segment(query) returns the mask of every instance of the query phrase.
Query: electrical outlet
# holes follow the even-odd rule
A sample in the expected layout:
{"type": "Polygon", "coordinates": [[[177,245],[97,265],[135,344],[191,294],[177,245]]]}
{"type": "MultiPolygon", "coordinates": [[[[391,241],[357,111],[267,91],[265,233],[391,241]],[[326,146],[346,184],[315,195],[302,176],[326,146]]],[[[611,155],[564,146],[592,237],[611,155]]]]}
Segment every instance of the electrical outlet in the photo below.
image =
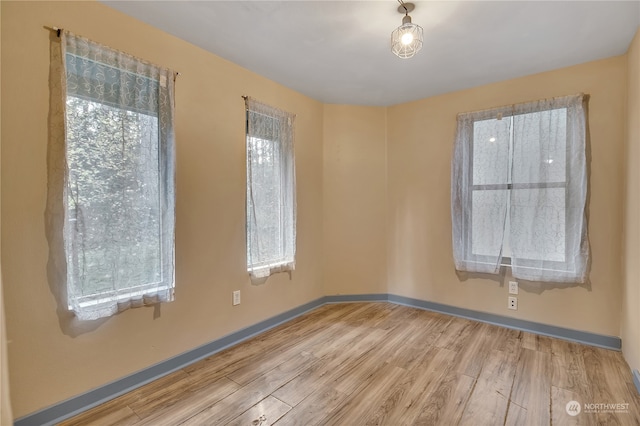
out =
{"type": "Polygon", "coordinates": [[[508,309],[515,310],[519,309],[518,308],[518,301],[516,297],[509,297],[508,300],[508,309]]]}
{"type": "Polygon", "coordinates": [[[517,295],[519,290],[518,287],[518,283],[514,281],[509,281],[509,294],[513,294],[517,295]]]}
{"type": "Polygon", "coordinates": [[[240,290],[235,290],[237,291],[233,291],[233,305],[239,305],[241,302],[241,295],[240,290]]]}

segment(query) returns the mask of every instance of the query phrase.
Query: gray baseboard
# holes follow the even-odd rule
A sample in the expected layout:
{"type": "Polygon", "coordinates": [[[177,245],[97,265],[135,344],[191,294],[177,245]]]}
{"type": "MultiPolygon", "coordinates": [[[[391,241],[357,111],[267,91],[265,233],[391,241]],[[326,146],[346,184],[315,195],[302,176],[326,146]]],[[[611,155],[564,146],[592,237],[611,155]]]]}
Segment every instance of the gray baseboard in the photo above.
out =
{"type": "Polygon", "coordinates": [[[390,294],[389,299],[390,302],[408,306],[432,311],[469,319],[527,332],[548,336],[613,350],[621,350],[621,340],[619,337],[602,335],[555,326],[494,314],[488,313],[431,302],[390,294]]]}
{"type": "Polygon", "coordinates": [[[633,370],[633,381],[636,389],[639,394],[640,394],[640,372],[637,370],[633,370]]]}
{"type": "Polygon", "coordinates": [[[363,294],[337,295],[325,296],[325,303],[337,303],[360,302],[373,302],[377,301],[384,302],[389,302],[389,295],[385,293],[381,294],[363,294]]]}
{"type": "Polygon", "coordinates": [[[214,354],[297,317],[326,303],[325,296],[233,333],[132,374],[51,406],[15,420],[14,426],[46,426],[53,425],[137,388],[141,386],[214,354]]]}
{"type": "MultiPolygon", "coordinates": [[[[146,384],[186,366],[214,354],[297,317],[311,310],[328,303],[369,302],[388,302],[488,323],[510,328],[620,351],[621,343],[620,337],[606,336],[492,314],[396,295],[383,293],[383,294],[337,295],[322,297],[201,346],[132,374],[23,417],[15,421],[15,426],[28,426],[53,425],[146,384]]],[[[640,375],[636,369],[633,376],[636,387],[640,391],[640,375]]]]}

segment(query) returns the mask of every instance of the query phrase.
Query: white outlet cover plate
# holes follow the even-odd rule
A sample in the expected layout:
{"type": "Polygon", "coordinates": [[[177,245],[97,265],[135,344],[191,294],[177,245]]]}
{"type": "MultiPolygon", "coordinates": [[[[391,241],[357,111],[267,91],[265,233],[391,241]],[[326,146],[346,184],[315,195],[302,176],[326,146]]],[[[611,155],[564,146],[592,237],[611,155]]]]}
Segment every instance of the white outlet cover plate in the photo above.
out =
{"type": "Polygon", "coordinates": [[[518,283],[514,281],[509,281],[509,294],[515,294],[517,295],[519,291],[518,287],[518,283]]]}

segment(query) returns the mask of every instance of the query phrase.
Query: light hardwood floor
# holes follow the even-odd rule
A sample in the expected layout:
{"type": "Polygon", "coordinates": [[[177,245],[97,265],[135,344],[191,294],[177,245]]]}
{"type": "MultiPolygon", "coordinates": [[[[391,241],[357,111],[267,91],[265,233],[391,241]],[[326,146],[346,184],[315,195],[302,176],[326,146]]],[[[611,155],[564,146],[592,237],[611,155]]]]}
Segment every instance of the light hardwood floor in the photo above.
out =
{"type": "Polygon", "coordinates": [[[633,385],[631,373],[621,353],[402,306],[382,302],[326,305],[247,341],[196,363],[66,421],[64,425],[330,425],[592,425],[640,425],[640,399],[633,385]],[[585,404],[612,404],[628,404],[628,411],[615,413],[596,406],[589,413],[585,404]],[[568,416],[566,405],[571,400],[581,402],[582,412],[576,416],[568,416]]]}

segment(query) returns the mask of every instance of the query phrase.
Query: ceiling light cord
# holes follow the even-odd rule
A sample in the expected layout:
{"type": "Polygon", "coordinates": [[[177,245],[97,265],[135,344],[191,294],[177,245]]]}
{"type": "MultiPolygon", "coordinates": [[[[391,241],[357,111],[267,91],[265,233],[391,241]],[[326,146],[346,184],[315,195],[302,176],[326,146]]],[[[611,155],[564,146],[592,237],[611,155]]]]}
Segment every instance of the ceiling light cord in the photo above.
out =
{"type": "Polygon", "coordinates": [[[403,1],[402,0],[398,0],[398,3],[403,7],[405,11],[405,15],[408,15],[408,10],[403,1]]]}

